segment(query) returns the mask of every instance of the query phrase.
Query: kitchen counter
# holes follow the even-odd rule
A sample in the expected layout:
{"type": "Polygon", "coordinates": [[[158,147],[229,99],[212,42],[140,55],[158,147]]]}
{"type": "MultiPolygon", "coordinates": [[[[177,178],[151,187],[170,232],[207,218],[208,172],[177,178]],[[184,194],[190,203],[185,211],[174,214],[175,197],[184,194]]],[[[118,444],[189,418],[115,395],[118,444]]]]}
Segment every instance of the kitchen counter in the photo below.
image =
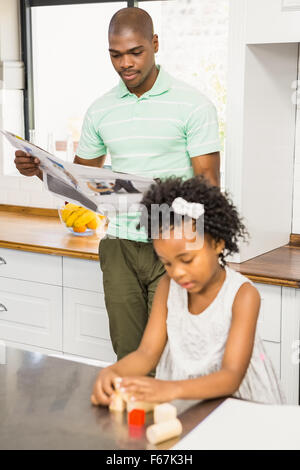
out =
{"type": "MultiPolygon", "coordinates": [[[[0,450],[57,449],[76,450],[80,449],[109,450],[145,450],[168,449],[176,444],[180,438],[175,438],[155,446],[148,444],[145,435],[145,427],[133,428],[128,427],[126,413],[109,412],[107,407],[96,407],[90,404],[90,396],[95,379],[100,369],[94,366],[46,356],[36,352],[28,352],[3,346],[0,352],[0,450]]],[[[183,428],[182,438],[224,401],[223,398],[198,403],[186,401],[175,401],[183,428]]],[[[153,413],[146,413],[146,425],[153,424],[153,413]]]]}
{"type": "Polygon", "coordinates": [[[68,232],[66,228],[61,224],[57,211],[53,210],[44,211],[34,210],[30,213],[24,209],[19,211],[9,210],[2,210],[0,205],[0,247],[46,254],[60,255],[92,260],[99,260],[98,249],[100,240],[103,235],[79,236],[75,236],[68,232]]]}
{"type": "MultiPolygon", "coordinates": [[[[28,214],[28,208],[20,208],[8,210],[4,206],[0,207],[0,247],[12,249],[72,257],[98,261],[98,248],[102,235],[95,235],[87,237],[74,236],[68,233],[61,223],[55,210],[51,211],[33,209],[28,214]]],[[[294,246],[286,245],[242,263],[229,263],[230,267],[242,273],[255,282],[289,287],[300,288],[300,246],[294,246]]]]}
{"type": "Polygon", "coordinates": [[[230,267],[231,267],[249,278],[254,282],[278,285],[287,287],[300,288],[300,247],[296,246],[286,245],[249,260],[242,263],[229,263],[230,267]]]}

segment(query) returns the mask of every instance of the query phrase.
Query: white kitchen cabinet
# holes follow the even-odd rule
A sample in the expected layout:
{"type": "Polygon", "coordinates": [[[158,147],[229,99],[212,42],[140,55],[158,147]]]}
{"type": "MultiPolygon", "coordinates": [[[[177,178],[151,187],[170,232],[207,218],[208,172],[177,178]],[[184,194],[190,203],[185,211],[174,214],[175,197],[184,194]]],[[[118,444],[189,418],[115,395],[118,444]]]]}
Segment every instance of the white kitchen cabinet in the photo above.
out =
{"type": "Polygon", "coordinates": [[[266,352],[271,360],[278,377],[281,377],[281,367],[280,363],[281,345],[281,318],[282,288],[278,286],[264,284],[258,283],[254,283],[260,294],[261,300],[261,306],[257,326],[258,332],[263,341],[266,352]]]}
{"type": "Polygon", "coordinates": [[[13,341],[56,350],[62,350],[62,288],[60,287],[6,278],[0,278],[0,339],[13,341]]]}
{"type": "Polygon", "coordinates": [[[246,40],[248,44],[267,43],[287,43],[291,42],[298,43],[300,40],[299,26],[300,22],[300,4],[299,0],[245,0],[236,0],[241,3],[245,3],[246,9],[245,21],[246,23],[246,40]]]}
{"type": "Polygon", "coordinates": [[[20,251],[0,248],[0,338],[11,344],[16,344],[21,347],[44,348],[45,354],[54,351],[62,355],[69,354],[77,360],[81,357],[102,361],[103,365],[115,361],[115,355],[112,348],[109,334],[108,319],[104,301],[102,274],[99,266],[99,262],[79,259],[20,251]]]}
{"type": "Polygon", "coordinates": [[[281,333],[281,379],[287,398],[288,404],[299,404],[299,378],[300,342],[300,289],[296,289],[287,287],[282,287],[282,310],[281,333]]]}
{"type": "Polygon", "coordinates": [[[283,389],[286,395],[288,404],[299,404],[299,358],[300,320],[300,289],[270,285],[259,284],[255,284],[259,291],[261,296],[261,309],[258,324],[258,328],[266,349],[280,378],[283,389]]]}
{"type": "Polygon", "coordinates": [[[259,292],[261,297],[261,304],[257,327],[260,335],[263,340],[274,342],[281,342],[281,286],[276,286],[257,283],[255,285],[259,292]]]}
{"type": "MultiPolygon", "coordinates": [[[[0,267],[0,311],[0,339],[5,341],[8,345],[17,345],[21,348],[42,352],[85,362],[89,360],[99,361],[100,367],[116,361],[110,339],[107,313],[105,306],[101,271],[98,261],[22,252],[0,248],[0,257],[7,262],[0,267]]],[[[255,283],[261,295],[261,309],[258,321],[258,329],[266,350],[281,380],[289,404],[298,404],[299,396],[299,351],[300,329],[300,289],[255,283]]]]}
{"type": "MultiPolygon", "coordinates": [[[[269,341],[263,341],[263,343],[265,350],[273,365],[278,377],[281,377],[281,345],[282,344],[269,341]]],[[[283,388],[285,388],[284,385],[283,388]]]]}
{"type": "Polygon", "coordinates": [[[102,272],[99,265],[99,262],[73,258],[63,257],[63,284],[65,287],[69,287],[88,291],[99,292],[103,294],[103,279],[102,272]]]}
{"type": "Polygon", "coordinates": [[[64,327],[63,348],[64,352],[101,360],[111,362],[115,362],[116,358],[112,348],[109,332],[108,318],[105,306],[103,295],[95,292],[89,292],[77,289],[68,288],[64,288],[64,303],[63,307],[64,315],[63,323],[64,327]]]}
{"type": "Polygon", "coordinates": [[[0,248],[0,276],[10,278],[48,284],[62,286],[62,258],[58,256],[27,252],[19,250],[15,250],[0,248]]]}

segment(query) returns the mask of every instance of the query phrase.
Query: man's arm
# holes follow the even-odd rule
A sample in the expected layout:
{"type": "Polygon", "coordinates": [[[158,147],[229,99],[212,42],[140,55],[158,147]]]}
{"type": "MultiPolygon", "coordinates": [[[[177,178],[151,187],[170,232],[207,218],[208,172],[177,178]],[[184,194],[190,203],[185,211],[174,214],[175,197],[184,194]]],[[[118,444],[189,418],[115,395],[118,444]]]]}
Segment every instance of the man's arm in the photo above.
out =
{"type": "Polygon", "coordinates": [[[87,166],[98,167],[100,168],[103,167],[104,163],[105,163],[106,155],[102,155],[102,156],[91,159],[85,159],[78,157],[80,156],[75,155],[73,163],[74,163],[87,166]]]}
{"type": "MultiPolygon", "coordinates": [[[[39,167],[40,162],[38,158],[34,157],[27,153],[22,151],[15,151],[15,164],[18,170],[22,175],[27,176],[37,176],[41,180],[43,180],[43,174],[39,167]]],[[[95,167],[102,167],[105,161],[106,155],[101,156],[93,159],[82,159],[76,155],[73,162],[77,164],[95,167]]]]}
{"type": "Polygon", "coordinates": [[[192,158],[191,159],[192,164],[195,175],[202,175],[211,182],[210,183],[216,186],[220,186],[220,152],[215,152],[209,154],[197,156],[192,158]]]}

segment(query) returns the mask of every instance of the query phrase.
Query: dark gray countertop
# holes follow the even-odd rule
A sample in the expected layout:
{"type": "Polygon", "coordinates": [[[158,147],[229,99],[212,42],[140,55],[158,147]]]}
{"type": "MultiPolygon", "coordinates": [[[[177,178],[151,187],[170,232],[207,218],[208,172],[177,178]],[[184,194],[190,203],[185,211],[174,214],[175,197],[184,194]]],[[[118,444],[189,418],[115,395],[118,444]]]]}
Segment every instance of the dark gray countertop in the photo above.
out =
{"type": "MultiPolygon", "coordinates": [[[[36,352],[30,352],[7,347],[3,350],[0,343],[0,449],[81,449],[110,450],[169,449],[177,442],[178,438],[166,442],[157,446],[150,446],[145,439],[145,428],[128,428],[126,413],[110,413],[106,407],[94,407],[90,402],[90,396],[94,381],[99,371],[98,367],[47,356],[36,352]]],[[[183,437],[221,403],[224,399],[218,399],[195,404],[195,402],[179,401],[175,402],[183,427],[183,437]]],[[[152,412],[146,414],[146,426],[153,423],[152,412]]]]}

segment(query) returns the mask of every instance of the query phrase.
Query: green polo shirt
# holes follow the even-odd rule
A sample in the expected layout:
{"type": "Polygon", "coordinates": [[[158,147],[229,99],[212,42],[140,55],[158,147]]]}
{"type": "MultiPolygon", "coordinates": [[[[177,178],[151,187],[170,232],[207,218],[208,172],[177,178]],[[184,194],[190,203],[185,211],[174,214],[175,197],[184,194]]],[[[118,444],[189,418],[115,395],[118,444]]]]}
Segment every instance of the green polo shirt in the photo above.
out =
{"type": "MultiPolygon", "coordinates": [[[[95,101],[89,108],[85,116],[79,145],[76,153],[80,158],[92,159],[110,152],[113,171],[135,174],[152,178],[163,178],[174,175],[187,179],[193,176],[192,158],[198,156],[219,151],[221,149],[219,137],[218,121],[215,106],[202,94],[196,89],[170,76],[162,67],[158,65],[159,73],[153,87],[143,95],[139,97],[129,91],[122,80],[110,91],[95,101]]],[[[119,215],[110,221],[107,234],[115,237],[147,242],[147,237],[145,231],[135,229],[139,219],[139,213],[130,213],[119,215]]]]}

